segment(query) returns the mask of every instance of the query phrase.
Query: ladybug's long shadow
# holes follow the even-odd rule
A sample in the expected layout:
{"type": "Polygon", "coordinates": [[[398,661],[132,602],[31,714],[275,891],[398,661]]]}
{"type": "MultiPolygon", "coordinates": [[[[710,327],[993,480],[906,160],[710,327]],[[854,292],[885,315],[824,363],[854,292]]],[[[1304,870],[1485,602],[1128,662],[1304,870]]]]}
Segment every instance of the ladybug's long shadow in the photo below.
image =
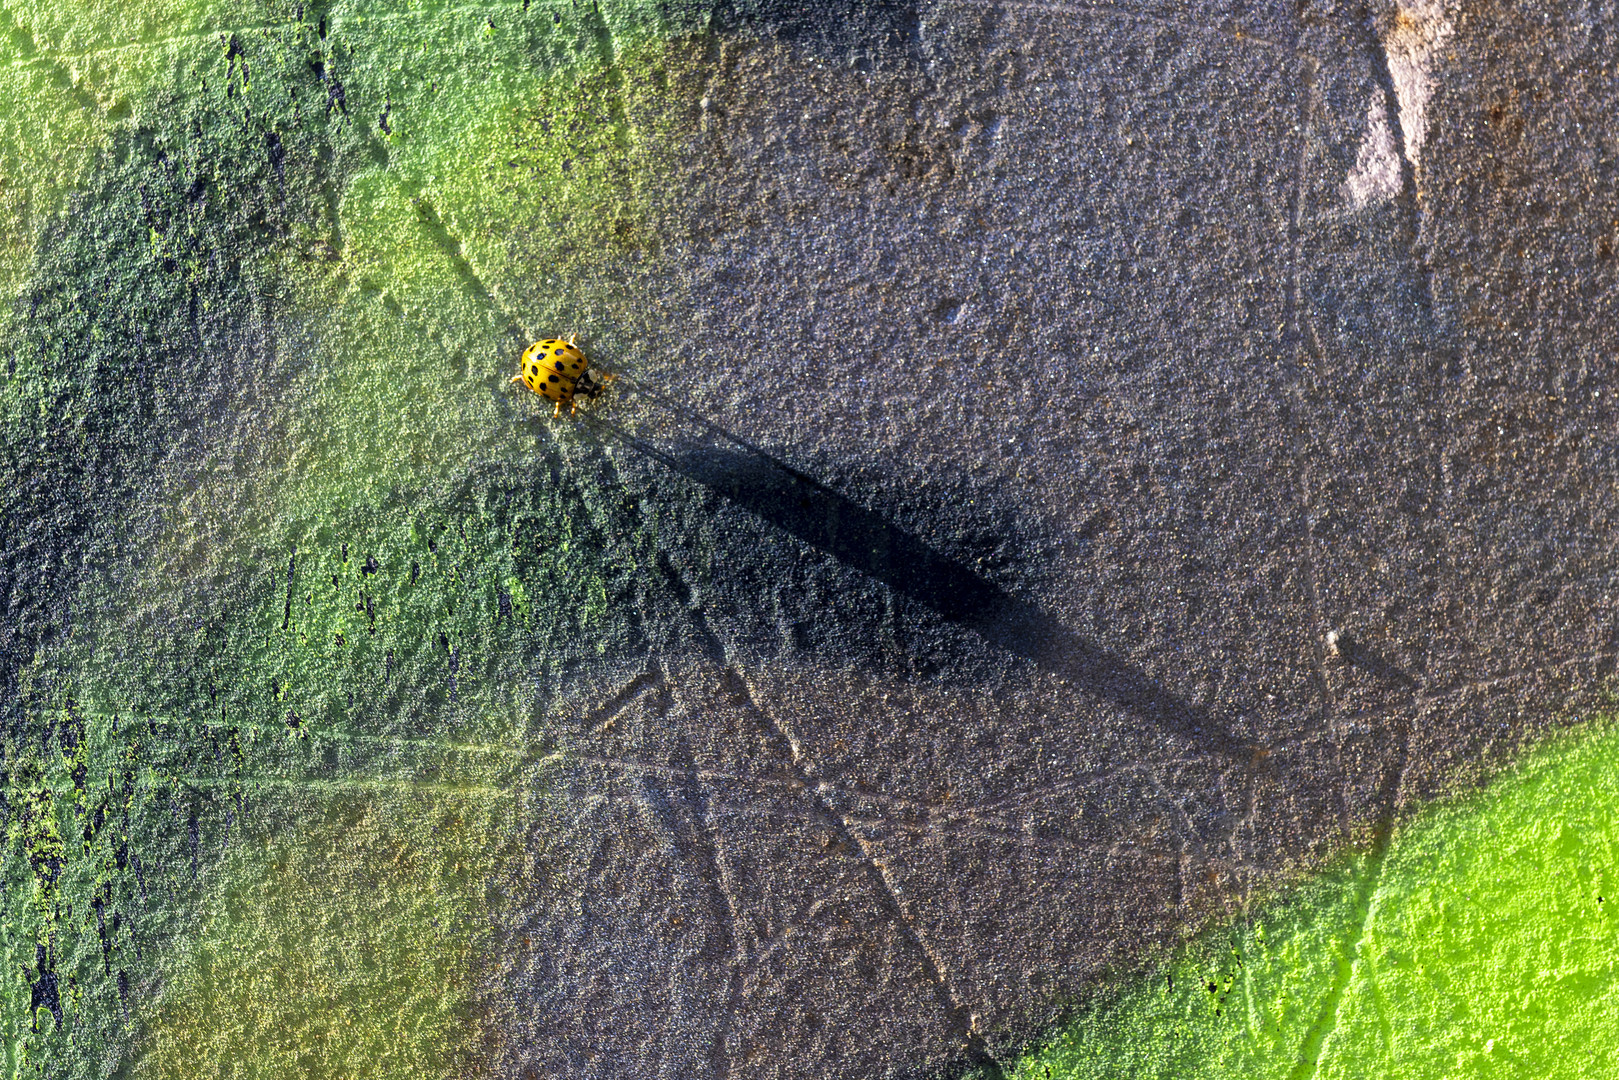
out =
{"type": "MultiPolygon", "coordinates": [[[[972,632],[1004,652],[1067,679],[1098,697],[1113,701],[1151,723],[1222,754],[1246,755],[1247,745],[1217,722],[1207,709],[1176,696],[1123,658],[1080,637],[1040,608],[990,583],[960,562],[929,547],[917,537],[746,440],[672,402],[668,402],[730,445],[663,449],[596,415],[588,418],[590,425],[822,552],[972,632]]],[[[637,386],[638,391],[660,398],[656,391],[637,386]]]]}

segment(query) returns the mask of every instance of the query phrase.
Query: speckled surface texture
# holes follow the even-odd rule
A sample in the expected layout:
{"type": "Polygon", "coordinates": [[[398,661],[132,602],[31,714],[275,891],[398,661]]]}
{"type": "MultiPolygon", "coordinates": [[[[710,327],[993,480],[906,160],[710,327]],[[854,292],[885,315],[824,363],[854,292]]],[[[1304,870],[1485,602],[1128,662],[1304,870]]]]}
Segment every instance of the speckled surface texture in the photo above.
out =
{"type": "MultiPolygon", "coordinates": [[[[1059,993],[1340,844],[1374,822],[1493,761],[1612,668],[1614,392],[1608,347],[1613,149],[1596,95],[1547,81],[1540,103],[1504,80],[1528,47],[1496,34],[1510,12],[1469,12],[1439,63],[1426,158],[1386,203],[1356,209],[1345,192],[1369,101],[1391,93],[1374,19],[1350,10],[1165,12],[1099,6],[938,4],[920,12],[914,51],[869,74],[776,41],[725,46],[709,61],[690,161],[689,330],[648,368],[711,422],[760,445],[1040,611],[1072,637],[1048,657],[940,616],[936,597],[873,597],[854,560],[806,549],[732,504],[715,503],[709,558],[689,556],[689,629],[706,662],[663,661],[566,742],[594,760],[574,777],[582,869],[598,860],[641,872],[550,927],[571,946],[624,889],[678,887],[680,923],[641,922],[649,949],[602,965],[648,1014],[671,1016],[696,1046],[629,1034],[635,1053],[591,1059],[590,997],[539,1009],[531,1031],[580,1031],[540,1052],[538,1071],[635,1072],[854,1076],[977,1054],[1036,1019],[1059,993]],[[1563,225],[1529,229],[1517,209],[1531,185],[1563,225]],[[989,558],[938,528],[950,516],[979,524],[989,558]],[[1556,133],[1582,113],[1593,144],[1576,154],[1556,133]],[[1162,688],[1156,707],[1131,690],[1162,688]]],[[[1601,26],[1564,30],[1569,69],[1603,70],[1601,26]]],[[[610,955],[586,948],[577,971],[610,955]]]]}
{"type": "MultiPolygon", "coordinates": [[[[241,823],[285,839],[318,818],[359,866],[420,866],[375,918],[482,927],[455,941],[457,1006],[423,1005],[452,1053],[402,1071],[478,1067],[505,1078],[992,1076],[1078,996],[1201,926],[1247,912],[1445,793],[1467,788],[1599,699],[1614,673],[1619,398],[1612,339],[1619,213],[1613,112],[1619,14],[1598,5],[922,3],[673,5],[648,32],[631,7],[284,11],[247,101],[293,120],[237,181],[252,198],[193,251],[193,315],[119,326],[116,350],[173,350],[91,442],[127,479],[34,489],[58,517],[8,495],[6,666],[14,784],[29,787],[35,742],[100,773],[97,717],[205,715],[216,733],[152,767],[151,863],[175,868],[163,900],[110,861],[102,904],[132,912],[85,947],[108,1004],[105,1059],[177,1076],[162,1033],[203,1012],[162,959],[114,964],[120,926],[165,925],[177,972],[244,915],[212,881],[327,880],[241,823]],[[566,423],[505,382],[532,336],[571,332],[620,381],[582,418],[566,423]],[[467,57],[486,39],[511,51],[490,68],[434,56],[464,14],[467,57]],[[429,827],[414,790],[489,802],[429,827]],[[224,730],[265,733],[226,773],[224,730]],[[477,103],[463,129],[431,112],[458,93],[477,103]]],[[[42,470],[72,441],[74,405],[36,429],[19,390],[7,435],[42,470]]],[[[14,356],[47,355],[54,338],[23,302],[8,329],[14,356]]],[[[19,994],[40,1006],[48,948],[18,941],[19,994]]],[[[149,186],[138,138],[123,150],[132,179],[103,181],[134,209],[149,186]]],[[[21,281],[95,276],[51,263],[57,231],[21,281]]],[[[12,378],[61,388],[72,365],[40,365],[12,378]]]]}
{"type": "MultiPolygon", "coordinates": [[[[920,11],[913,45],[866,73],[832,52],[771,41],[723,44],[707,57],[684,197],[692,234],[674,257],[690,296],[646,373],[696,412],[847,498],[988,584],[983,604],[1031,604],[1044,620],[1000,635],[935,596],[874,588],[859,559],[794,539],[744,500],[710,499],[703,539],[669,549],[683,603],[670,647],[562,740],[582,760],[567,780],[576,873],[590,881],[577,908],[538,912],[531,929],[572,962],[530,961],[526,977],[545,987],[518,1057],[541,1074],[863,1076],[983,1056],[1043,1019],[1054,1000],[1209,913],[1228,912],[1422,798],[1480,774],[1611,673],[1613,658],[1613,137],[1594,71],[1612,72],[1608,24],[1562,27],[1555,51],[1516,37],[1511,9],[1460,11],[1435,68],[1426,148],[1390,198],[1358,208],[1347,190],[1371,101],[1396,102],[1377,30],[1393,14],[1334,9],[1252,11],[1048,4],[932,4],[920,11]],[[604,1045],[600,1009],[609,999],[638,1018],[604,1045]]],[[[701,437],[699,426],[656,415],[644,421],[662,441],[701,437]]],[[[647,465],[622,462],[632,491],[647,465]]]]}

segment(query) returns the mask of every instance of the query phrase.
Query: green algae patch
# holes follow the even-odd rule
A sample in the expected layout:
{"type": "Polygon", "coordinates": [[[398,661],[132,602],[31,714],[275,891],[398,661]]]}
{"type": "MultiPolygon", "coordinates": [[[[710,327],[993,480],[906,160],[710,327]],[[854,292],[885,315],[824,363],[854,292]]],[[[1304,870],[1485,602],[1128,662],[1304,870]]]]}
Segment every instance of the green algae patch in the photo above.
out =
{"type": "MultiPolygon", "coordinates": [[[[289,547],[234,583],[202,581],[158,597],[153,586],[124,596],[87,584],[101,617],[54,652],[52,668],[28,672],[25,726],[4,736],[6,826],[6,1023],[15,1058],[57,1076],[105,1076],[129,1056],[151,1018],[144,1006],[161,989],[177,1038],[200,1054],[202,1037],[170,997],[198,939],[227,955],[231,936],[270,934],[235,907],[221,915],[220,889],[246,901],[264,891],[229,884],[271,872],[246,860],[259,844],[290,843],[334,814],[364,817],[367,852],[405,850],[488,879],[494,852],[533,829],[530,804],[545,792],[546,712],[573,664],[643,647],[633,626],[609,615],[628,604],[639,558],[611,517],[584,503],[575,487],[552,479],[560,463],[548,459],[540,476],[478,474],[448,494],[407,493],[400,505],[338,512],[296,527],[289,547]],[[53,683],[85,695],[51,697],[53,683]]],[[[501,890],[455,891],[444,893],[463,923],[481,920],[483,939],[503,916],[501,890]]],[[[422,1027],[422,1001],[366,997],[372,1012],[400,1005],[400,1022],[422,1027]]],[[[376,888],[432,891],[416,876],[390,885],[378,871],[376,888]]],[[[302,926],[272,912],[264,916],[295,940],[302,926]]],[[[411,971],[421,956],[408,950],[390,956],[411,971]]],[[[193,995],[196,1016],[215,1006],[193,995]]]]}
{"type": "Polygon", "coordinates": [[[337,795],[300,808],[295,823],[276,833],[253,837],[233,847],[216,866],[198,930],[155,1008],[137,1076],[159,1078],[213,1077],[296,1078],[420,1078],[472,1076],[479,1039],[475,966],[493,933],[488,914],[513,882],[515,814],[504,797],[404,792],[337,795]]]}
{"type": "Polygon", "coordinates": [[[111,1076],[123,1060],[164,946],[185,932],[200,870],[217,854],[241,812],[237,782],[250,741],[215,708],[198,718],[187,699],[137,719],[119,691],[121,675],[142,684],[147,663],[174,641],[192,642],[207,632],[173,614],[188,600],[180,575],[137,597],[133,578],[152,527],[173,508],[155,477],[196,475],[212,446],[250,410],[255,386],[273,382],[276,352],[268,333],[282,288],[262,267],[299,226],[322,220],[322,117],[293,127],[261,124],[266,103],[319,83],[288,44],[301,30],[269,30],[236,50],[213,37],[160,43],[170,57],[186,56],[102,147],[60,146],[63,155],[92,154],[96,166],[35,237],[28,278],[3,337],[0,421],[7,452],[0,455],[0,593],[11,599],[0,647],[0,783],[8,842],[4,857],[5,1053],[15,1075],[111,1076]],[[139,635],[99,624],[112,599],[144,612],[139,635]]]}
{"type": "Polygon", "coordinates": [[[165,482],[184,502],[172,532],[154,537],[154,555],[195,544],[193,522],[209,530],[212,561],[240,561],[286,518],[310,519],[332,508],[380,504],[398,493],[448,487],[485,463],[530,464],[534,441],[514,429],[515,420],[541,411],[533,396],[508,384],[523,346],[543,335],[579,333],[597,360],[611,368],[660,329],[649,296],[669,288],[659,262],[658,185],[678,142],[680,109],[666,82],[670,51],[652,4],[586,5],[510,2],[476,9],[396,4],[337,5],[306,17],[302,59],[315,82],[292,102],[295,115],[320,117],[327,144],[299,165],[322,171],[328,203],[320,220],[300,220],[263,263],[290,291],[277,323],[279,382],[252,429],[242,428],[235,444],[215,447],[220,468],[165,482]]]}
{"type": "Polygon", "coordinates": [[[1389,1078],[1600,1076],[1619,1039],[1619,930],[1612,896],[1619,867],[1619,730],[1605,727],[1534,752],[1515,772],[1476,797],[1432,806],[1332,872],[1304,886],[1285,903],[1206,938],[1136,983],[1088,1003],[1056,1039],[1008,1071],[1017,1078],[1162,1077],[1389,1078]]]}
{"type": "Polygon", "coordinates": [[[471,973],[500,916],[510,839],[528,829],[524,796],[543,790],[544,711],[579,665],[642,648],[630,598],[652,548],[633,505],[598,493],[568,455],[569,438],[536,440],[505,381],[530,328],[627,326],[657,245],[645,195],[667,105],[655,71],[661,47],[647,9],[513,3],[474,10],[441,5],[262,5],[154,5],[121,24],[114,6],[8,6],[15,107],[0,128],[0,286],[19,296],[3,339],[0,593],[17,598],[18,624],[0,636],[0,768],[5,829],[0,1032],[7,1075],[109,1076],[141,1064],[148,1075],[465,1075],[477,1037],[471,973]],[[385,940],[295,943],[326,928],[387,916],[399,933],[385,940]],[[302,983],[314,988],[291,1005],[266,995],[302,983]]]}
{"type": "MultiPolygon", "coordinates": [[[[178,109],[169,91],[188,85],[206,99],[205,80],[214,76],[214,91],[223,91],[231,81],[240,106],[261,108],[268,103],[238,76],[243,69],[240,54],[225,58],[233,31],[248,26],[258,39],[280,37],[297,24],[289,22],[291,4],[161,0],[135,6],[98,0],[5,0],[0,3],[0,135],[0,296],[15,297],[28,281],[41,240],[87,186],[95,187],[108,158],[119,155],[119,141],[132,127],[160,128],[194,111],[183,105],[178,109]]],[[[285,91],[283,75],[268,64],[258,67],[266,92],[285,91]]],[[[251,170],[240,175],[242,188],[257,188],[251,170]]]]}

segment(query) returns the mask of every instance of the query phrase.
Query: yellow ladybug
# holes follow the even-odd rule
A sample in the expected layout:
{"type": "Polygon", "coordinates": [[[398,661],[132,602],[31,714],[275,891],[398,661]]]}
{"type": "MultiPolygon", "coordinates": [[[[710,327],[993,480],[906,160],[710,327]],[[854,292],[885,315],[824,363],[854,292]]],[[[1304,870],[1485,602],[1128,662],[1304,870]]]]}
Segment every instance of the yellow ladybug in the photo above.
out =
{"type": "Polygon", "coordinates": [[[570,404],[570,416],[577,412],[578,397],[593,401],[616,376],[606,372],[598,378],[587,371],[588,361],[571,337],[566,340],[553,338],[539,341],[528,347],[521,356],[521,372],[510,381],[524,383],[529,389],[557,403],[552,416],[559,416],[563,404],[570,404]]]}

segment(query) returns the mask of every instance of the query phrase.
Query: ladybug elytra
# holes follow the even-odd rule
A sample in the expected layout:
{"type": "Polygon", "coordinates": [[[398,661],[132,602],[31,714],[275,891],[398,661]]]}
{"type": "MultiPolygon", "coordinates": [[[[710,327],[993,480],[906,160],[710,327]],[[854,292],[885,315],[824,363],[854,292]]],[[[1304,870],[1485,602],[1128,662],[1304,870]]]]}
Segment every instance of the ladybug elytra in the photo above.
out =
{"type": "Polygon", "coordinates": [[[527,348],[521,356],[521,371],[510,381],[524,383],[529,389],[556,403],[553,416],[559,416],[563,404],[570,405],[570,416],[577,412],[579,398],[593,401],[616,376],[610,373],[602,373],[597,377],[588,371],[589,362],[572,338],[566,339],[553,338],[540,340],[527,348]]]}

